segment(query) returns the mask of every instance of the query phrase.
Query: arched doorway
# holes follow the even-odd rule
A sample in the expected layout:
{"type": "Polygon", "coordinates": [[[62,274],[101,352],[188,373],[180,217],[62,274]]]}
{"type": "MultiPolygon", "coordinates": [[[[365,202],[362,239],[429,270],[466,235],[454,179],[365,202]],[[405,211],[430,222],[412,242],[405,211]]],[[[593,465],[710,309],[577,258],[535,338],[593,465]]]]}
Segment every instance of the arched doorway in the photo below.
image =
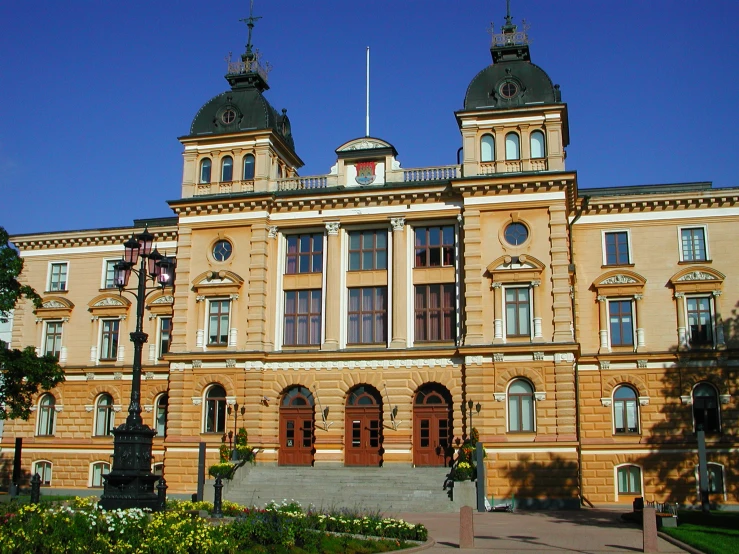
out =
{"type": "Polygon", "coordinates": [[[451,396],[447,389],[440,385],[431,383],[422,385],[415,395],[413,411],[413,460],[415,466],[447,466],[451,461],[452,421],[452,403],[451,396]]]}
{"type": "Polygon", "coordinates": [[[282,397],[279,415],[279,432],[280,446],[278,460],[279,465],[312,465],[314,453],[314,400],[310,390],[302,386],[297,386],[287,390],[282,397]]]}
{"type": "Polygon", "coordinates": [[[351,391],[348,398],[345,414],[345,465],[356,466],[378,466],[382,464],[382,400],[378,391],[369,385],[360,385],[351,391]]]}

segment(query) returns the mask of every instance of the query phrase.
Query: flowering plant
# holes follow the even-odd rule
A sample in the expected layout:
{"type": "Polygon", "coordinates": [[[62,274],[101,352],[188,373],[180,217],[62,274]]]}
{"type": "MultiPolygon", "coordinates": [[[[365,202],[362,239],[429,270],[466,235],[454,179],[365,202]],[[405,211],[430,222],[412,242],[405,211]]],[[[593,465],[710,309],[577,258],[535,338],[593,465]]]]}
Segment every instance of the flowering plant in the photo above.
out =
{"type": "Polygon", "coordinates": [[[469,480],[473,478],[473,474],[474,468],[470,463],[462,461],[458,463],[454,469],[453,476],[453,481],[464,481],[469,480]]]}
{"type": "Polygon", "coordinates": [[[214,478],[231,479],[235,468],[235,465],[228,462],[223,462],[221,463],[215,464],[209,467],[209,475],[214,478]]]}
{"type": "Polygon", "coordinates": [[[231,451],[229,447],[226,443],[222,443],[219,449],[220,462],[223,463],[228,462],[230,458],[231,451]]]}

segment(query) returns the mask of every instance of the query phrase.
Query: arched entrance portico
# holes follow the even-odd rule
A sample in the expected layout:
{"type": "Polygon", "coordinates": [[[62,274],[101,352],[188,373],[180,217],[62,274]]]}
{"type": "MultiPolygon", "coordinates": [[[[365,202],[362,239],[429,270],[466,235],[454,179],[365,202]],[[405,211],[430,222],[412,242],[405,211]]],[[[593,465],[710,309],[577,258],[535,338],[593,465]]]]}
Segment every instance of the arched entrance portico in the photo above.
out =
{"type": "Polygon", "coordinates": [[[280,446],[278,460],[279,465],[312,465],[314,460],[314,400],[310,390],[302,386],[289,388],[284,394],[281,401],[279,416],[279,430],[280,446]]]}
{"type": "Polygon", "coordinates": [[[360,385],[352,390],[348,396],[345,414],[345,465],[352,466],[378,466],[382,464],[382,402],[380,394],[375,388],[368,385],[360,385]]]}
{"type": "Polygon", "coordinates": [[[449,391],[444,387],[435,383],[427,383],[419,388],[414,398],[413,415],[413,462],[415,466],[447,466],[451,461],[450,449],[452,438],[452,400],[449,391]]]}

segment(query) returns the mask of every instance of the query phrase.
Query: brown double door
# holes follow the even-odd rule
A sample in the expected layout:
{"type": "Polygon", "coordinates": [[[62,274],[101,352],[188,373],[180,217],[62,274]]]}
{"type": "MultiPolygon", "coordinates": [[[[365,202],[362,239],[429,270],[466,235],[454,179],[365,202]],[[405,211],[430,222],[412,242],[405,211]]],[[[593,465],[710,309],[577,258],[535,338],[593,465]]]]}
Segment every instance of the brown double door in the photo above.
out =
{"type": "Polygon", "coordinates": [[[346,406],[345,457],[345,465],[356,466],[379,466],[381,461],[382,425],[380,409],[379,405],[362,406],[346,406]]]}
{"type": "Polygon", "coordinates": [[[413,458],[415,466],[446,466],[448,459],[448,450],[451,444],[451,425],[449,409],[447,405],[418,405],[414,407],[413,444],[413,458]]]}
{"type": "Polygon", "coordinates": [[[312,406],[301,408],[281,408],[280,413],[280,447],[278,461],[280,465],[312,465],[313,461],[314,427],[314,410],[312,406]]]}

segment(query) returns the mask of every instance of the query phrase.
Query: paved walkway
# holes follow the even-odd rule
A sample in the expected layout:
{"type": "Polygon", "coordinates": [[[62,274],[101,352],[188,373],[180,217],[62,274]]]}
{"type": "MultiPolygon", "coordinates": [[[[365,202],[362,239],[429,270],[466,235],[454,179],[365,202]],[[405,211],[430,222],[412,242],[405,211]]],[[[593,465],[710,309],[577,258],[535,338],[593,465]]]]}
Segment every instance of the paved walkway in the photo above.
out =
{"type": "MultiPolygon", "coordinates": [[[[588,553],[642,552],[642,533],[640,528],[624,523],[619,519],[621,512],[593,509],[571,510],[573,511],[542,512],[536,511],[511,513],[474,513],[475,548],[459,550],[459,514],[420,513],[400,514],[401,518],[413,523],[422,523],[429,529],[429,535],[435,539],[436,545],[423,553],[505,552],[510,553],[567,552],[588,553]]],[[[659,537],[659,553],[685,552],[678,547],[659,537]]]]}

